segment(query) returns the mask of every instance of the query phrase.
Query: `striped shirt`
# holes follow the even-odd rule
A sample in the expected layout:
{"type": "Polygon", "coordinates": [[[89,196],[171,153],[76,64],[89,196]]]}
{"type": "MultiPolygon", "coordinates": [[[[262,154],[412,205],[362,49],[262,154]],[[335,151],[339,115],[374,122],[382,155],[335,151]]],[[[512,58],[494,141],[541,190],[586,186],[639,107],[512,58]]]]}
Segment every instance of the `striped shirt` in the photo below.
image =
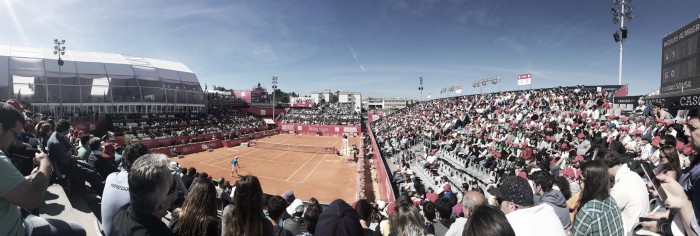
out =
{"type": "Polygon", "coordinates": [[[572,236],[584,235],[601,236],[624,236],[624,230],[620,211],[615,200],[611,197],[609,197],[603,201],[597,200],[591,200],[584,205],[576,215],[574,222],[574,226],[571,233],[572,236]]]}

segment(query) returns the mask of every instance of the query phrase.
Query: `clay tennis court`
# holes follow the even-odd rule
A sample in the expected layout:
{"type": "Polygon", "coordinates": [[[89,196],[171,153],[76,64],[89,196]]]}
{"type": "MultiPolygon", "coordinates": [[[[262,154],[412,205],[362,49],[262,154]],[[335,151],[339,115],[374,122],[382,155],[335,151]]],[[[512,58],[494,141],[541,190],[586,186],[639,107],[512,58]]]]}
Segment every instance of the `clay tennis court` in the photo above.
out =
{"type": "MultiPolygon", "coordinates": [[[[253,147],[238,147],[222,148],[216,149],[212,152],[204,152],[186,155],[183,159],[171,158],[172,161],[176,161],[183,167],[195,167],[198,172],[207,172],[214,180],[223,177],[233,184],[239,176],[231,177],[231,158],[239,156],[239,175],[256,175],[261,182],[264,193],[280,195],[287,189],[292,189],[296,197],[306,201],[313,196],[321,202],[330,202],[339,198],[349,202],[355,201],[357,176],[357,164],[344,162],[349,157],[316,152],[301,152],[253,147]]],[[[341,151],[342,145],[342,137],[313,136],[306,135],[298,136],[287,134],[282,134],[256,140],[260,142],[297,146],[295,145],[334,147],[341,151]]],[[[349,137],[349,147],[355,144],[359,146],[359,137],[349,137]]]]}

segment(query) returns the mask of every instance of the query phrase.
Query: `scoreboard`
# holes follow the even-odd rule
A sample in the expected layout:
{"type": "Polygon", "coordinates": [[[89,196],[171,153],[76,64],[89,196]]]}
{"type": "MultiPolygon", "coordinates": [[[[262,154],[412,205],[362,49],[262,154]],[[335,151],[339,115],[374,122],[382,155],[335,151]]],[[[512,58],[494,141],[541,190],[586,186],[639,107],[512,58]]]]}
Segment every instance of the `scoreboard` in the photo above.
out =
{"type": "Polygon", "coordinates": [[[700,74],[698,70],[700,66],[700,54],[698,54],[700,31],[700,19],[697,19],[679,30],[663,38],[662,54],[661,87],[661,93],[665,93],[678,92],[686,90],[692,90],[700,88],[700,74]]]}

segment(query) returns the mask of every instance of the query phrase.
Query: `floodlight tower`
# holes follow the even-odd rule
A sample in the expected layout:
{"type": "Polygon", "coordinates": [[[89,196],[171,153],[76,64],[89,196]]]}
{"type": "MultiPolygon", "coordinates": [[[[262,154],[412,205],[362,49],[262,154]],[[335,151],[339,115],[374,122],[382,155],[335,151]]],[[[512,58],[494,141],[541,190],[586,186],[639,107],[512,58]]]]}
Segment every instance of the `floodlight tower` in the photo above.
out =
{"type": "MultiPolygon", "coordinates": [[[[65,45],[65,40],[62,40],[54,39],[54,44],[55,44],[53,53],[55,54],[53,55],[58,55],[59,83],[61,83],[62,71],[62,67],[64,63],[61,56],[66,54],[65,53],[66,48],[62,45],[65,45]]],[[[61,89],[58,89],[59,93],[59,101],[61,105],[62,106],[58,109],[62,109],[60,113],[63,113],[61,93],[61,89]]],[[[48,92],[48,85],[47,88],[47,104],[49,99],[48,92]]],[[[82,98],[81,96],[81,100],[82,102],[82,98]]]]}
{"type": "Polygon", "coordinates": [[[613,16],[613,24],[620,24],[620,28],[613,35],[615,42],[620,44],[619,45],[620,50],[619,55],[619,68],[618,85],[621,85],[622,77],[623,48],[623,43],[628,35],[628,30],[624,25],[625,21],[630,22],[633,17],[632,13],[631,0],[612,0],[614,7],[610,9],[613,16]]]}
{"type": "Polygon", "coordinates": [[[274,122],[275,120],[275,98],[277,97],[275,97],[277,86],[278,78],[277,76],[273,76],[272,79],[273,98],[272,107],[272,117],[274,122]]]}

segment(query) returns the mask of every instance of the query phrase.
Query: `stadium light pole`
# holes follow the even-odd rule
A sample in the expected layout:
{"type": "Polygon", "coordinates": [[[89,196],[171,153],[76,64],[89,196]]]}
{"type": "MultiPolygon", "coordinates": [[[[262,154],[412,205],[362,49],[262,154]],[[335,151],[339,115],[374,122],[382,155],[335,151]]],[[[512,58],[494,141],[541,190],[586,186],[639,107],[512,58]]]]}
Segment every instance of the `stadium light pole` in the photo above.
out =
{"type": "Polygon", "coordinates": [[[420,85],[418,89],[420,92],[420,102],[422,102],[423,97],[422,93],[423,89],[423,78],[421,77],[419,77],[420,85]]]}
{"type": "Polygon", "coordinates": [[[275,120],[275,98],[277,97],[275,97],[277,86],[278,77],[277,76],[273,76],[272,79],[273,97],[272,109],[273,123],[275,120]]]}
{"type": "MultiPolygon", "coordinates": [[[[53,53],[55,54],[53,55],[58,55],[59,79],[59,84],[61,83],[62,71],[62,67],[64,63],[61,56],[65,55],[65,51],[66,49],[64,45],[65,45],[65,40],[62,40],[54,39],[54,44],[55,44],[53,53]]],[[[59,93],[59,94],[60,109],[62,114],[62,106],[61,89],[58,89],[59,93]]],[[[47,106],[49,102],[48,89],[48,85],[47,87],[47,106]]],[[[81,100],[82,102],[82,98],[81,96],[81,100]]]]}
{"type": "Polygon", "coordinates": [[[619,43],[619,66],[618,85],[621,85],[622,77],[623,50],[623,43],[628,35],[628,30],[624,25],[625,21],[629,22],[633,19],[632,13],[631,0],[612,0],[614,7],[610,9],[613,16],[613,24],[620,24],[620,29],[616,31],[613,35],[613,37],[616,43],[619,43]]]}

